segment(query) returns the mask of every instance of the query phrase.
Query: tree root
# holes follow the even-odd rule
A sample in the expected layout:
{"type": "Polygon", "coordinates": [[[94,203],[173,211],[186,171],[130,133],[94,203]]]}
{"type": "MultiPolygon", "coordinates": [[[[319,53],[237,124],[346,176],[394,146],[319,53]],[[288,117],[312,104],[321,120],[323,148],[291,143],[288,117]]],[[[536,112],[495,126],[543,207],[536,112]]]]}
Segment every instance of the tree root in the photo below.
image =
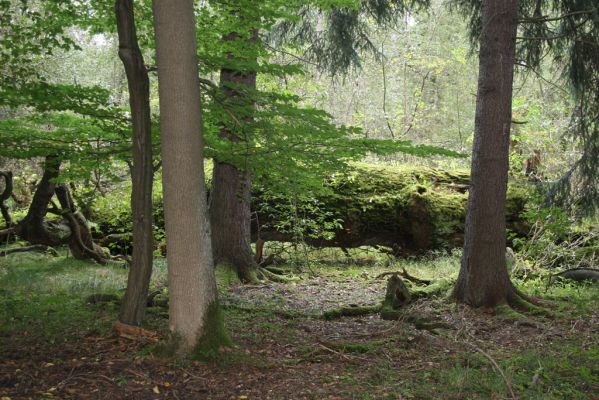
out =
{"type": "Polygon", "coordinates": [[[512,285],[509,293],[507,297],[507,305],[511,308],[518,311],[535,315],[549,317],[551,318],[556,317],[550,311],[543,307],[539,305],[540,301],[525,294],[521,292],[516,288],[512,285]]]}
{"type": "Polygon", "coordinates": [[[270,268],[263,268],[261,267],[256,270],[257,277],[261,280],[264,280],[282,283],[287,283],[299,280],[299,278],[294,276],[285,276],[281,273],[277,272],[274,272],[272,267],[270,268]]]}
{"type": "Polygon", "coordinates": [[[392,272],[386,272],[379,275],[374,279],[379,279],[386,276],[393,275],[398,275],[405,279],[406,280],[411,282],[417,285],[428,285],[432,283],[432,281],[430,280],[426,280],[415,277],[411,275],[407,272],[405,268],[402,268],[402,271],[392,272]]]}
{"type": "Polygon", "coordinates": [[[6,256],[10,254],[25,252],[35,251],[37,252],[46,253],[56,257],[58,256],[58,252],[53,248],[49,246],[43,245],[32,245],[28,246],[20,247],[16,247],[5,249],[0,249],[0,256],[6,256]]]}
{"type": "Polygon", "coordinates": [[[15,229],[11,227],[6,229],[0,230],[0,244],[6,244],[11,242],[14,241],[15,237],[16,237],[15,233],[15,229]]]}
{"type": "Polygon", "coordinates": [[[355,306],[343,307],[326,311],[321,315],[325,320],[329,320],[338,319],[344,317],[350,317],[370,315],[375,314],[381,311],[383,307],[381,303],[376,305],[366,306],[355,306]]]}
{"type": "Polygon", "coordinates": [[[229,310],[237,310],[249,313],[259,313],[272,314],[281,318],[286,319],[311,318],[318,316],[309,314],[298,311],[292,310],[286,310],[267,308],[249,307],[241,305],[229,303],[221,305],[222,309],[229,310]]]}

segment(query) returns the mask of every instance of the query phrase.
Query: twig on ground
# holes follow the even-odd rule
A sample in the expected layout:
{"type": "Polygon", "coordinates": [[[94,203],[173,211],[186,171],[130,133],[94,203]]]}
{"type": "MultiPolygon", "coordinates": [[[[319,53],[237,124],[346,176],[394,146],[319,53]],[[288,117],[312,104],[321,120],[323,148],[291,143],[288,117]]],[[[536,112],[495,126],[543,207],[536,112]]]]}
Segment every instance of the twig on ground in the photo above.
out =
{"type": "Polygon", "coordinates": [[[464,343],[483,355],[489,360],[502,377],[507,387],[510,392],[511,397],[513,400],[517,400],[518,398],[515,393],[511,383],[507,376],[505,374],[503,370],[498,364],[490,355],[480,348],[474,344],[466,341],[464,343]]]}

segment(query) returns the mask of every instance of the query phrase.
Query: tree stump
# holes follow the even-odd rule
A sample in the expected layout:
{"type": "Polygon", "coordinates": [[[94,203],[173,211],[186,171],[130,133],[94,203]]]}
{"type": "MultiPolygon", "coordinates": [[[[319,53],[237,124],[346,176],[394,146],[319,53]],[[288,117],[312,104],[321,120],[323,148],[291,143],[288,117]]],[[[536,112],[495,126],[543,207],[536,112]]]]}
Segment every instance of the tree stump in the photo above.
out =
{"type": "Polygon", "coordinates": [[[393,274],[388,278],[387,283],[386,293],[381,312],[381,318],[387,320],[395,320],[399,319],[401,313],[398,310],[411,301],[411,295],[406,285],[398,274],[393,274]]]}

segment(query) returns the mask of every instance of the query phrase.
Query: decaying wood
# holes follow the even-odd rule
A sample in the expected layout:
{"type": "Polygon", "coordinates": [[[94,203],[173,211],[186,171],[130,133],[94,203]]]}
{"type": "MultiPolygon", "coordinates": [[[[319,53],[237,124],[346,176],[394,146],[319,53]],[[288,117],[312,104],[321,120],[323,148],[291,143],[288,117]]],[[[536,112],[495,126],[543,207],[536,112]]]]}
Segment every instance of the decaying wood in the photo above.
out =
{"type": "Polygon", "coordinates": [[[577,269],[572,269],[561,272],[552,276],[549,283],[554,283],[557,279],[562,278],[569,279],[577,282],[581,282],[586,280],[590,281],[599,282],[599,269],[575,268],[577,269]]]}
{"type": "Polygon", "coordinates": [[[418,285],[428,285],[433,281],[429,280],[426,280],[415,277],[409,274],[405,269],[406,268],[402,268],[402,271],[388,272],[383,273],[377,276],[375,279],[379,279],[384,277],[387,276],[394,275],[398,275],[405,279],[418,285]]]}
{"type": "Polygon", "coordinates": [[[155,332],[151,331],[135,326],[129,325],[118,321],[113,324],[113,330],[118,336],[129,339],[134,340],[144,340],[153,342],[157,342],[159,339],[159,335],[155,332]]]}
{"type": "Polygon", "coordinates": [[[394,309],[398,309],[410,302],[411,298],[410,292],[405,284],[398,274],[394,274],[388,278],[385,298],[383,303],[383,307],[390,307],[394,309]]]}
{"type": "Polygon", "coordinates": [[[31,251],[46,253],[50,254],[54,256],[58,256],[56,250],[49,246],[43,245],[30,245],[32,246],[16,247],[5,249],[0,249],[0,256],[6,256],[10,254],[26,252],[33,252],[31,251]]]}
{"type": "Polygon", "coordinates": [[[80,259],[92,259],[104,265],[107,261],[101,248],[94,244],[91,233],[86,220],[81,213],[77,212],[69,190],[66,184],[55,184],[59,175],[61,160],[55,156],[47,156],[44,165],[44,173],[37,187],[28,211],[27,215],[12,228],[15,235],[34,245],[56,246],[68,244],[74,257],[80,259]],[[46,217],[49,212],[62,217],[58,219],[52,219],[46,217]],[[60,209],[52,200],[55,194],[60,203],[60,209]]]}

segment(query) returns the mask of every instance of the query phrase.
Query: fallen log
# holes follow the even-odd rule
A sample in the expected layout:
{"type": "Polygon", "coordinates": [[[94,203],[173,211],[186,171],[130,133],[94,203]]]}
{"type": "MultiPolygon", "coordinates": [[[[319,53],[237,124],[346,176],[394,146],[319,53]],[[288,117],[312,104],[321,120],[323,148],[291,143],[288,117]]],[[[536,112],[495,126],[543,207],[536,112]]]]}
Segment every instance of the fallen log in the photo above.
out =
{"type": "MultiPolygon", "coordinates": [[[[422,167],[391,167],[359,165],[354,171],[343,176],[338,175],[325,180],[326,191],[316,195],[293,199],[270,191],[267,183],[255,182],[252,194],[252,207],[255,217],[252,222],[252,241],[257,243],[257,263],[262,259],[261,251],[264,241],[297,242],[299,230],[304,243],[316,247],[335,247],[346,249],[368,246],[376,247],[398,256],[418,255],[433,250],[461,247],[463,243],[469,174],[465,171],[451,171],[422,167]],[[302,226],[293,225],[297,219],[309,222],[302,226]]],[[[531,227],[519,217],[531,192],[529,183],[509,182],[506,216],[507,227],[518,235],[526,237],[531,227]]],[[[117,225],[111,220],[101,220],[98,216],[94,218],[105,234],[110,234],[104,244],[128,251],[128,233],[121,233],[125,225],[117,225]]],[[[156,204],[154,218],[156,226],[163,227],[164,221],[161,207],[156,204]]],[[[128,217],[121,215],[113,221],[126,221],[128,217]]]]}
{"type": "Polygon", "coordinates": [[[10,254],[26,252],[38,252],[45,253],[49,254],[53,256],[58,256],[58,252],[53,248],[49,246],[43,245],[29,245],[31,246],[14,247],[12,248],[0,249],[0,256],[6,256],[10,254]]]}
{"type": "MultiPolygon", "coordinates": [[[[423,254],[431,250],[456,248],[463,245],[464,227],[469,176],[465,171],[446,171],[430,168],[402,167],[398,168],[360,165],[352,174],[331,178],[325,183],[331,193],[304,200],[299,199],[293,212],[306,221],[319,221],[319,225],[329,227],[327,234],[317,231],[308,224],[301,236],[306,244],[316,247],[337,247],[345,249],[369,246],[384,248],[388,252],[399,256],[423,254]]],[[[289,226],[291,218],[288,198],[270,194],[265,186],[258,183],[253,193],[253,204],[257,217],[253,224],[252,240],[264,241],[292,242],[297,240],[297,227],[291,226],[286,230],[280,227],[289,226]]],[[[511,182],[509,186],[506,219],[508,228],[519,235],[526,236],[530,228],[519,216],[531,191],[525,184],[511,182]]]]}
{"type": "Polygon", "coordinates": [[[560,278],[567,279],[578,282],[588,281],[599,282],[599,269],[577,268],[574,269],[566,270],[551,276],[550,281],[551,284],[560,278]]]}

